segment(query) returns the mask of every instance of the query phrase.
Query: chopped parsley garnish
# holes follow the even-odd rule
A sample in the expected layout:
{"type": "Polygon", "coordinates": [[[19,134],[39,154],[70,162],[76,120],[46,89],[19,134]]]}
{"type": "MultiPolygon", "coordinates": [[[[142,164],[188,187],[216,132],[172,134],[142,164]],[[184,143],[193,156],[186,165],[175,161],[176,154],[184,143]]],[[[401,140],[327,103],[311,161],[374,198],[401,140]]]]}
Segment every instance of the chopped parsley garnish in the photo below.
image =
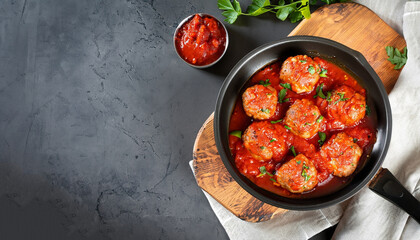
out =
{"type": "Polygon", "coordinates": [[[270,143],[278,140],[276,138],[272,138],[270,141],[270,143]]]}
{"type": "Polygon", "coordinates": [[[284,126],[285,128],[289,130],[291,130],[291,128],[289,126],[285,125],[284,126]]]}
{"type": "Polygon", "coordinates": [[[263,150],[267,148],[264,146],[259,147],[263,150]]]}
{"type": "Polygon", "coordinates": [[[293,155],[296,157],[296,154],[294,146],[291,146],[290,149],[293,155]]]}
{"type": "Polygon", "coordinates": [[[321,71],[319,75],[321,77],[328,77],[326,76],[327,70],[322,68],[321,68],[321,71]]]}
{"type": "Polygon", "coordinates": [[[324,118],[321,114],[318,119],[315,121],[318,123],[320,123],[323,119],[324,118]]]}
{"type": "Polygon", "coordinates": [[[308,61],[304,60],[298,60],[302,63],[306,63],[308,61]]]}
{"type": "Polygon", "coordinates": [[[357,138],[353,138],[353,142],[356,143],[358,142],[358,139],[357,138]]]}
{"type": "Polygon", "coordinates": [[[270,181],[274,182],[275,184],[276,182],[276,180],[272,178],[270,178],[270,181]]]}
{"type": "Polygon", "coordinates": [[[274,121],[271,121],[272,124],[274,124],[278,123],[282,121],[282,119],[274,121]]]}
{"type": "Polygon", "coordinates": [[[260,111],[266,113],[270,113],[270,110],[268,109],[260,109],[260,111]]]}
{"type": "Polygon", "coordinates": [[[305,181],[307,181],[311,178],[310,174],[309,176],[306,170],[310,168],[305,164],[305,163],[304,161],[302,169],[301,176],[304,177],[305,181]]]}
{"type": "Polygon", "coordinates": [[[349,99],[350,98],[344,98],[344,95],[346,94],[342,93],[338,92],[340,93],[336,93],[341,97],[332,105],[334,105],[341,101],[345,101],[349,99]]]}
{"type": "Polygon", "coordinates": [[[366,109],[366,115],[369,116],[371,112],[370,108],[367,104],[365,105],[366,109]]]}
{"type": "Polygon", "coordinates": [[[324,143],[326,139],[326,134],[323,132],[318,132],[319,137],[320,139],[318,140],[319,146],[322,146],[324,143]]]}
{"type": "Polygon", "coordinates": [[[267,174],[267,175],[271,177],[274,175],[268,172],[267,171],[265,167],[266,166],[262,166],[258,169],[260,170],[260,174],[256,177],[261,177],[267,174]]]}
{"type": "Polygon", "coordinates": [[[291,86],[290,83],[280,83],[281,86],[287,89],[291,90],[291,86]]]}
{"type": "Polygon", "coordinates": [[[229,134],[236,137],[237,137],[241,139],[242,132],[240,131],[233,131],[229,134]]]}
{"type": "Polygon", "coordinates": [[[286,101],[288,99],[283,100],[286,95],[287,89],[283,89],[279,92],[278,97],[278,102],[281,103],[286,101]]]}
{"type": "Polygon", "coordinates": [[[307,122],[303,125],[305,126],[309,125],[309,126],[313,125],[311,123],[307,122]]]}
{"type": "Polygon", "coordinates": [[[322,90],[322,89],[324,85],[323,82],[321,85],[316,88],[316,92],[317,94],[313,97],[316,98],[318,96],[323,99],[326,99],[327,101],[331,101],[330,96],[331,98],[331,92],[327,92],[327,96],[325,96],[325,95],[322,90]]]}
{"type": "Polygon", "coordinates": [[[308,72],[313,75],[314,73],[315,75],[315,71],[316,72],[314,67],[311,65],[308,67],[308,72]]]}
{"type": "Polygon", "coordinates": [[[259,80],[259,84],[264,86],[265,87],[270,86],[268,85],[272,85],[271,84],[269,79],[264,80],[266,81],[261,80],[260,82],[259,80]]]}
{"type": "Polygon", "coordinates": [[[295,162],[298,164],[301,164],[301,161],[299,160],[295,162]]]}
{"type": "Polygon", "coordinates": [[[407,49],[405,46],[402,53],[397,49],[390,46],[386,46],[386,51],[389,58],[386,60],[388,60],[393,64],[395,65],[394,69],[400,69],[406,64],[407,58],[407,49]]]}

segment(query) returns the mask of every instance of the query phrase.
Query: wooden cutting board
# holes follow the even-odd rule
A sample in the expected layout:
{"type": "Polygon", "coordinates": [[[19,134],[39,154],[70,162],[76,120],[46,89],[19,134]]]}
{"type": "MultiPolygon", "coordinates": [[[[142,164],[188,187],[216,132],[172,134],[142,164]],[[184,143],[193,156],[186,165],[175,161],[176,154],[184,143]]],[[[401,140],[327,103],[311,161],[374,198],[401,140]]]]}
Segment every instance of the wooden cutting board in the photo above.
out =
{"type": "MultiPolygon", "coordinates": [[[[334,40],[362,53],[382,80],[386,89],[390,92],[399,76],[401,70],[394,70],[392,64],[387,59],[385,46],[392,46],[401,49],[406,46],[405,40],[374,13],[364,6],[354,3],[340,3],[323,6],[313,13],[311,19],[303,20],[288,36],[305,35],[318,36],[334,40]]],[[[258,222],[268,220],[287,211],[264,203],[250,195],[235,182],[224,166],[218,153],[215,143],[213,131],[213,113],[203,125],[198,134],[193,148],[194,170],[197,182],[199,186],[240,219],[251,222],[258,222]]]]}

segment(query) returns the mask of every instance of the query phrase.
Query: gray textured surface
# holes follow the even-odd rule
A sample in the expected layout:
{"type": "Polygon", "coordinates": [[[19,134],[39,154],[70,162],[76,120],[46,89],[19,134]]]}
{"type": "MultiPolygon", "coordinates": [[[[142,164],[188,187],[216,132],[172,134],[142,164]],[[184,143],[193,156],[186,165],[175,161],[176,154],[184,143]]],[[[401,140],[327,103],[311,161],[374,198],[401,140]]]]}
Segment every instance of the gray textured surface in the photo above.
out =
{"type": "Polygon", "coordinates": [[[196,12],[206,12],[222,18],[215,0],[168,1],[131,1],[5,0],[0,2],[0,232],[4,239],[227,239],[226,234],[197,185],[188,166],[195,136],[201,125],[213,110],[218,91],[224,77],[237,61],[253,48],[285,36],[294,28],[293,24],[278,21],[272,16],[242,19],[233,26],[228,26],[231,43],[224,59],[212,68],[204,70],[193,69],[178,59],[172,45],[172,35],[177,24],[186,16],[196,12]]]}

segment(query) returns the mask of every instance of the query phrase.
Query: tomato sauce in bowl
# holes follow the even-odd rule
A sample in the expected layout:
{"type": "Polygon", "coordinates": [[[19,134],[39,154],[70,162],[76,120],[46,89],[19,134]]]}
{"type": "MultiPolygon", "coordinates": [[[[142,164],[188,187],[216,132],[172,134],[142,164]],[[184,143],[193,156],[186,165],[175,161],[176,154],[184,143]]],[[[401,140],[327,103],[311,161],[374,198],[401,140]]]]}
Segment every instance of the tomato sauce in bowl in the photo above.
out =
{"type": "Polygon", "coordinates": [[[196,14],[187,18],[182,22],[180,24],[175,32],[174,41],[176,52],[183,60],[192,66],[200,68],[208,67],[214,64],[223,57],[228,45],[228,37],[227,32],[223,24],[211,15],[205,14],[196,14]]]}
{"type": "MultiPolygon", "coordinates": [[[[266,66],[255,73],[248,81],[237,100],[231,116],[229,128],[229,145],[231,153],[235,160],[235,164],[240,173],[245,176],[258,186],[279,195],[290,198],[311,198],[324,196],[337,191],[345,186],[364,165],[369,156],[376,141],[376,131],[375,120],[370,112],[367,102],[360,103],[361,99],[366,99],[366,91],[353,76],[337,65],[320,57],[309,58],[301,58],[297,57],[294,61],[302,65],[301,69],[309,76],[314,75],[319,75],[316,81],[309,81],[312,85],[305,85],[306,92],[300,93],[293,91],[294,85],[287,82],[287,78],[281,76],[283,61],[277,61],[266,66]],[[264,119],[257,119],[244,108],[244,93],[255,85],[261,85],[270,89],[274,89],[278,95],[274,113],[264,119]],[[309,189],[304,189],[315,177],[308,174],[312,170],[308,167],[317,169],[316,184],[309,189]],[[294,167],[299,169],[288,178],[288,182],[282,184],[278,181],[285,175],[290,174],[294,167]],[[308,131],[310,136],[302,135],[298,130],[305,131],[310,128],[316,131],[308,131]],[[279,141],[286,147],[286,153],[279,151],[279,141]],[[268,149],[273,151],[272,159],[265,157],[268,149]],[[295,186],[300,184],[302,188],[295,191],[295,186]],[[302,155],[307,162],[303,165],[302,155]],[[343,121],[343,114],[349,114],[343,121]],[[287,167],[289,172],[282,171],[287,167]]],[[[259,102],[265,96],[250,103],[259,106],[266,106],[259,102]]],[[[261,107],[260,112],[270,112],[268,107],[261,107]]],[[[267,91],[263,94],[272,94],[267,91]]]]}

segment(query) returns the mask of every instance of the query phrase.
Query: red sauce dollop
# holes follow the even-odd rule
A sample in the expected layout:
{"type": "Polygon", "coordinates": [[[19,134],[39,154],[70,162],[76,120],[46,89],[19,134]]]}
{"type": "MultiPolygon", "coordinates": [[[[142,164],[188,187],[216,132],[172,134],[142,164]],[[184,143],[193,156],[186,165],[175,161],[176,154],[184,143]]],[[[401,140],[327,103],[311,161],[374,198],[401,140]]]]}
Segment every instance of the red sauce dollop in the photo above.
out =
{"type": "Polygon", "coordinates": [[[208,16],[201,16],[196,14],[193,18],[185,23],[177,32],[175,38],[175,44],[178,54],[187,62],[194,65],[201,66],[210,64],[217,60],[224,52],[226,45],[226,33],[224,28],[215,18],[208,16]]]}

